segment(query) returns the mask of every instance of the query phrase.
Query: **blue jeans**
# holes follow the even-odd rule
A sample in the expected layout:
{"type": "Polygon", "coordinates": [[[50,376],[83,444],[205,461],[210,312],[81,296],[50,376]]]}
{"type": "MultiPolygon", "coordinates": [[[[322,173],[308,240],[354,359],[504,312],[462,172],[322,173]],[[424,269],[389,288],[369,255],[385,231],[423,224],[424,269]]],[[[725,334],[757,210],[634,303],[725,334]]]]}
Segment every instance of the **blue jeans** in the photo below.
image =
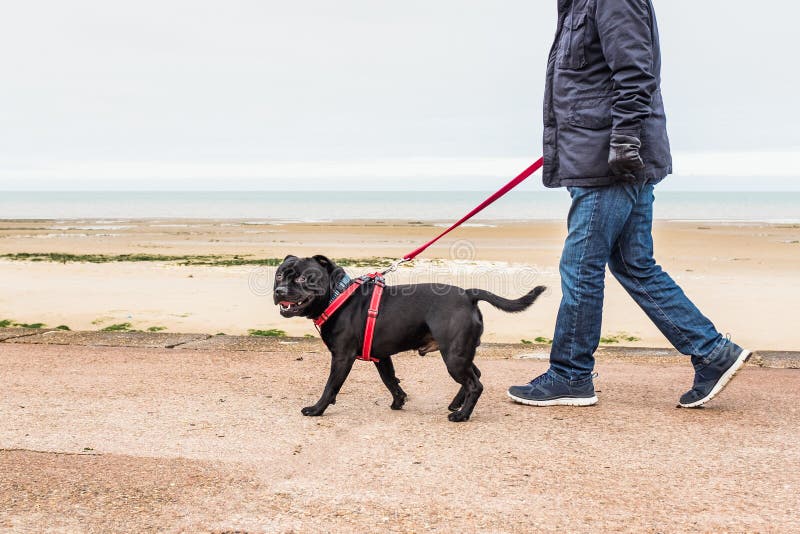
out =
{"type": "Polygon", "coordinates": [[[607,264],[613,275],[676,349],[686,355],[707,357],[724,345],[724,339],[709,320],[702,314],[667,273],[654,261],[652,233],[654,185],[645,183],[620,183],[605,187],[569,187],[572,203],[568,218],[568,233],[560,263],[563,296],[558,314],[550,359],[550,371],[570,381],[580,381],[591,377],[594,365],[594,353],[600,343],[605,273],[607,264]]]}

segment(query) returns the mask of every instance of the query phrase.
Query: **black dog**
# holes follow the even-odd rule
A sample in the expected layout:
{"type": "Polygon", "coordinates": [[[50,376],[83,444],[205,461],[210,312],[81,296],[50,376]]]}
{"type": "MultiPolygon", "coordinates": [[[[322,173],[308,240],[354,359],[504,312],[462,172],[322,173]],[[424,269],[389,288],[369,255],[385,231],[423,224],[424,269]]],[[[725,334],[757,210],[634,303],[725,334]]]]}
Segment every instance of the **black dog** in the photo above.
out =
{"type": "MultiPolygon", "coordinates": [[[[483,330],[482,315],[476,303],[483,300],[506,312],[519,312],[527,309],[546,288],[540,285],[519,299],[510,300],[481,289],[466,289],[438,284],[391,285],[385,288],[375,329],[372,351],[380,377],[393,396],[392,409],[401,409],[407,397],[396,376],[391,356],[402,351],[416,350],[422,355],[439,349],[452,378],[462,386],[449,406],[449,420],[456,422],[468,420],[484,388],[479,379],[481,374],[473,361],[483,330]]],[[[343,269],[324,256],[318,255],[311,258],[300,258],[290,255],[285,258],[275,274],[274,298],[282,316],[316,318],[327,308],[333,294],[347,276],[343,269]]],[[[302,409],[302,415],[319,417],[330,404],[335,404],[336,397],[362,348],[365,325],[373,285],[369,283],[359,288],[321,328],[322,339],[332,354],[332,363],[329,377],[321,397],[316,404],[302,409]]]]}

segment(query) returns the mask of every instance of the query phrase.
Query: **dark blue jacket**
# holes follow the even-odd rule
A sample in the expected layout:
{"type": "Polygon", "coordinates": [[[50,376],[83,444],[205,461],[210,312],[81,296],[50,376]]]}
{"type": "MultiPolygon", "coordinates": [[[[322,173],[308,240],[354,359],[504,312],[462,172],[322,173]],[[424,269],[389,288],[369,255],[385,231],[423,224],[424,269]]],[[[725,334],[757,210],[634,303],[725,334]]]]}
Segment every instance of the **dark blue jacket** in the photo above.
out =
{"type": "Polygon", "coordinates": [[[658,182],[673,171],[663,103],[660,88],[661,59],[657,24],[651,0],[558,0],[558,29],[548,62],[544,109],[544,159],[543,182],[547,187],[608,185],[615,180],[607,165],[611,132],[637,137],[642,143],[640,154],[646,167],[636,175],[638,179],[658,182]]]}

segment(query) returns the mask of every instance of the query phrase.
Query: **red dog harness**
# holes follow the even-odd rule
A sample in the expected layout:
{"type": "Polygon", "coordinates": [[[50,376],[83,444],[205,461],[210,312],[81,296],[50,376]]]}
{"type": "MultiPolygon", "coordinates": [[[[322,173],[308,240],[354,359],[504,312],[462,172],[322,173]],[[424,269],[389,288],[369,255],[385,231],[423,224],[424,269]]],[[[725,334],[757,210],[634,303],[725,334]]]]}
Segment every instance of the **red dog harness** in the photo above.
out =
{"type": "Polygon", "coordinates": [[[374,284],[366,321],[362,351],[358,359],[366,361],[378,362],[379,360],[371,356],[371,350],[374,334],[375,325],[378,314],[381,297],[385,286],[385,282],[381,273],[372,273],[356,279],[340,294],[334,299],[322,313],[322,314],[313,321],[319,332],[324,323],[362,286],[371,280],[374,284]]]}

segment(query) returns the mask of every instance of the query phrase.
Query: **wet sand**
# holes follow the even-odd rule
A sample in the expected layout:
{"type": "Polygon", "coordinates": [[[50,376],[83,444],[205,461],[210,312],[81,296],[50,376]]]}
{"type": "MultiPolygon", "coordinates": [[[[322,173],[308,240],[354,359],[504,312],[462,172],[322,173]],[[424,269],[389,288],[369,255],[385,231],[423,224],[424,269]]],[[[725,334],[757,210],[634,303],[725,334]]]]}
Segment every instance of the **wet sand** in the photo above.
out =
{"type": "MultiPolygon", "coordinates": [[[[277,328],[298,336],[315,334],[309,321],[281,319],[268,294],[274,269],[249,266],[181,266],[174,262],[74,263],[0,261],[0,319],[92,330],[127,322],[134,328],[162,327],[170,331],[240,334],[252,329],[277,328]]],[[[398,257],[434,236],[446,221],[386,221],[340,221],[329,223],[277,223],[264,221],[200,220],[0,221],[0,254],[23,253],[207,255],[279,258],[289,255],[323,254],[336,258],[398,257]]],[[[755,349],[799,350],[800,342],[794,311],[800,295],[800,225],[658,221],[654,232],[657,259],[722,331],[731,333],[736,340],[755,349]]],[[[486,327],[485,340],[513,342],[551,336],[560,297],[558,263],[566,228],[561,221],[515,223],[479,220],[480,226],[462,227],[424,254],[423,259],[391,276],[390,282],[438,281],[488,289],[513,298],[537,284],[551,287],[532,309],[514,317],[484,306],[486,327]]],[[[669,344],[609,274],[603,334],[632,345],[665,347],[669,344]]],[[[347,268],[352,275],[367,272],[383,265],[347,268]]]]}

